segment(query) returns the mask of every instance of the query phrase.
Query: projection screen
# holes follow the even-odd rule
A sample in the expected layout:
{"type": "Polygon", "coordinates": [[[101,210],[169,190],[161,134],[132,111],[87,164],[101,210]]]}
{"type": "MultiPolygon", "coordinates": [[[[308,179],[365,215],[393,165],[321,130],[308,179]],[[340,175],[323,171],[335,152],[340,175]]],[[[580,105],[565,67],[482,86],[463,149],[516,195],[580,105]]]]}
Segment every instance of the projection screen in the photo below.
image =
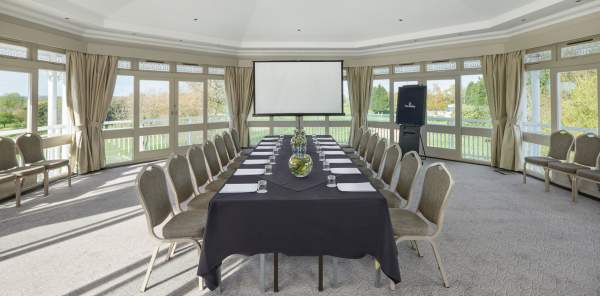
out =
{"type": "Polygon", "coordinates": [[[342,78],[343,61],[270,61],[266,62],[256,61],[254,65],[254,90],[255,94],[254,115],[343,115],[342,78]]]}

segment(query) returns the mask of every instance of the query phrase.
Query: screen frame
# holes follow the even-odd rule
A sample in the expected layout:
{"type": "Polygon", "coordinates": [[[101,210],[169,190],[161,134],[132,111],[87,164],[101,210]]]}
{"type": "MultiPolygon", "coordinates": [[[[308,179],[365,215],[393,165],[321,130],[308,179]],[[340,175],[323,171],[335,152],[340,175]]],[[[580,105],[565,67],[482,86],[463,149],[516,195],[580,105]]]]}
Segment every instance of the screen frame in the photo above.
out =
{"type": "Polygon", "coordinates": [[[266,60],[264,61],[253,61],[252,73],[253,79],[253,95],[254,99],[253,106],[253,117],[280,116],[344,116],[346,115],[343,110],[344,99],[343,86],[344,77],[343,73],[344,69],[344,60],[266,60]],[[257,63],[293,63],[291,62],[305,63],[309,62],[311,63],[328,62],[326,63],[336,62],[340,62],[340,76],[341,80],[340,87],[341,92],[340,102],[342,111],[339,113],[266,113],[256,114],[256,80],[255,71],[257,63]]]}

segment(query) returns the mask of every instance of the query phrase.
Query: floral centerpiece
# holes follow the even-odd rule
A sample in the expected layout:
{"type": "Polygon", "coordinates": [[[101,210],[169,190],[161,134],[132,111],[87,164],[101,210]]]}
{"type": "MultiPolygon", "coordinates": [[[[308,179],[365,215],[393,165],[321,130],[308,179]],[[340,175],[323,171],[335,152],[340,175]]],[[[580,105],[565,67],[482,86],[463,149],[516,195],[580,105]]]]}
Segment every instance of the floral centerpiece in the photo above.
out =
{"type": "Polygon", "coordinates": [[[307,141],[305,133],[303,129],[300,128],[295,130],[294,135],[291,140],[292,151],[293,153],[288,162],[288,166],[291,173],[295,176],[300,178],[308,176],[312,170],[313,164],[312,158],[306,152],[306,145],[307,141]]]}
{"type": "Polygon", "coordinates": [[[295,153],[305,153],[307,141],[305,133],[303,129],[299,128],[294,131],[294,136],[292,136],[291,140],[292,152],[295,153]]]}

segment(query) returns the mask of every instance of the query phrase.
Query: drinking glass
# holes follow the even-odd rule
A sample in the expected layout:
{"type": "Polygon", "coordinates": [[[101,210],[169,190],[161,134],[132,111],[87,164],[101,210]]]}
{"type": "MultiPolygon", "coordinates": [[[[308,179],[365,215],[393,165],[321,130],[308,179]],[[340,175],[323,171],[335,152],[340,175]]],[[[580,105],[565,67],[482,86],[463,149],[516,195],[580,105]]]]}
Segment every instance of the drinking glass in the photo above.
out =
{"type": "Polygon", "coordinates": [[[326,160],[324,160],[323,163],[323,171],[330,171],[330,165],[328,161],[326,160]]]}
{"type": "Polygon", "coordinates": [[[272,175],[272,165],[270,164],[266,164],[265,167],[264,175],[272,175]]]}
{"type": "Polygon", "coordinates": [[[265,180],[259,180],[258,182],[258,186],[257,193],[266,193],[267,191],[267,181],[265,180]]]}
{"type": "Polygon", "coordinates": [[[324,161],[325,159],[325,154],[322,150],[320,153],[319,151],[319,161],[324,161]]]}
{"type": "Polygon", "coordinates": [[[334,187],[338,186],[336,184],[336,176],[334,175],[328,175],[327,178],[327,187],[334,187]]]}
{"type": "Polygon", "coordinates": [[[321,147],[317,145],[316,148],[317,153],[321,154],[320,153],[322,152],[321,147]]]}
{"type": "Polygon", "coordinates": [[[271,155],[269,158],[269,163],[272,165],[276,164],[276,159],[274,155],[271,155]]]}
{"type": "Polygon", "coordinates": [[[275,156],[278,156],[279,154],[279,150],[277,146],[276,145],[273,149],[273,152],[275,156]]]}

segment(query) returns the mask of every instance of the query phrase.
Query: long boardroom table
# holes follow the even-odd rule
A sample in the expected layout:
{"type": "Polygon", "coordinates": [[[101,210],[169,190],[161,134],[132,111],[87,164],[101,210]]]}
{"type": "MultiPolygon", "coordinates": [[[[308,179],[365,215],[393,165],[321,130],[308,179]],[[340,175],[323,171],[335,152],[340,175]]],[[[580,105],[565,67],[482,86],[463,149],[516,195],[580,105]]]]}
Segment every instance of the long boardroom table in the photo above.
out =
{"type": "MultiPolygon", "coordinates": [[[[217,193],[210,202],[198,272],[204,279],[207,287],[212,290],[218,287],[220,280],[218,275],[222,261],[227,257],[234,254],[251,255],[273,253],[281,253],[291,256],[318,256],[321,264],[323,254],[341,258],[358,259],[370,254],[379,262],[382,272],[397,284],[401,280],[397,257],[397,248],[395,243],[386,200],[379,192],[344,192],[326,186],[328,171],[323,171],[312,137],[308,135],[307,152],[312,158],[314,164],[311,174],[304,178],[296,178],[288,171],[288,160],[291,155],[290,136],[285,136],[271,175],[235,175],[228,179],[227,184],[254,183],[260,180],[267,180],[267,193],[217,193]]],[[[368,182],[368,178],[362,174],[336,175],[337,183],[368,182]]],[[[345,164],[331,164],[331,168],[342,167],[357,167],[352,163],[345,164]]],[[[264,164],[254,165],[242,164],[240,168],[264,168],[264,164]]],[[[250,155],[247,159],[265,159],[269,156],[250,155]]],[[[347,158],[347,155],[328,155],[326,159],[337,158],[347,158]]],[[[275,272],[274,291],[278,290],[275,272]]],[[[322,287],[322,268],[320,270],[320,287],[322,287]]]]}

